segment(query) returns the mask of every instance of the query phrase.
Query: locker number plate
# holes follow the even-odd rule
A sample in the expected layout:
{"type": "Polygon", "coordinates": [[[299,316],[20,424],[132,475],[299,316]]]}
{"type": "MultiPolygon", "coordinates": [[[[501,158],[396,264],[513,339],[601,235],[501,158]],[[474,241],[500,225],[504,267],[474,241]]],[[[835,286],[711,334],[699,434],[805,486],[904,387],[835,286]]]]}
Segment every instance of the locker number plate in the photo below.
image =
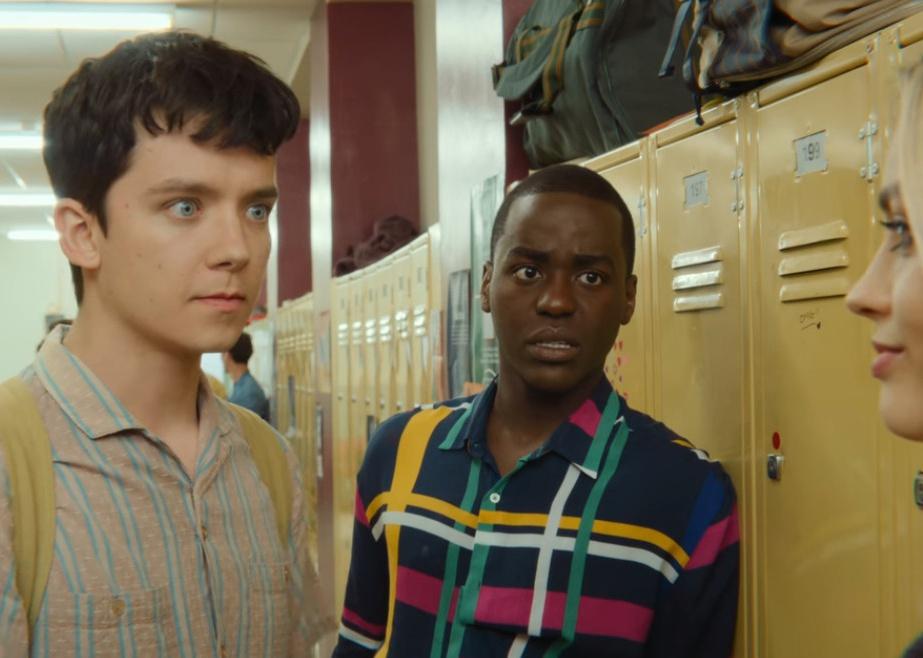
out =
{"type": "Polygon", "coordinates": [[[685,196],[684,207],[688,209],[693,207],[707,205],[709,201],[708,180],[708,171],[703,171],[684,178],[685,196]]]}
{"type": "Polygon", "coordinates": [[[807,174],[826,171],[828,167],[826,151],[826,145],[827,135],[825,130],[798,139],[793,142],[794,146],[796,163],[796,176],[802,176],[807,174]]]}

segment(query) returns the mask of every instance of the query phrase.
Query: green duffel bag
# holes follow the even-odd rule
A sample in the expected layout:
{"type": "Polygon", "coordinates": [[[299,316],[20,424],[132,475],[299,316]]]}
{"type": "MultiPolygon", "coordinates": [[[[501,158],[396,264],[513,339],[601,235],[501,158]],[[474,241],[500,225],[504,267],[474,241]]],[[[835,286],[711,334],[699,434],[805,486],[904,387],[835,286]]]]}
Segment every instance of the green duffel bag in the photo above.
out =
{"type": "Polygon", "coordinates": [[[669,42],[676,7],[674,0],[535,0],[517,27],[507,47],[504,62],[493,67],[496,94],[505,99],[522,103],[512,122],[525,124],[524,146],[532,167],[536,168],[568,160],[601,154],[636,139],[646,130],[693,108],[692,98],[681,80],[658,78],[661,57],[669,42]]]}

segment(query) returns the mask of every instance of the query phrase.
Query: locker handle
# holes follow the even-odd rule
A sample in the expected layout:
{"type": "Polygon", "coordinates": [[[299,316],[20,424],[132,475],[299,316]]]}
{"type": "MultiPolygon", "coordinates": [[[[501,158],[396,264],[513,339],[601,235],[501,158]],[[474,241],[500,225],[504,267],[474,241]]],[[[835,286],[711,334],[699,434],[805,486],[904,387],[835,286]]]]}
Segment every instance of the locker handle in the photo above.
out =
{"type": "Polygon", "coordinates": [[[781,481],[782,472],[782,468],[784,460],[784,456],[780,454],[770,454],[767,458],[767,476],[770,480],[777,481],[781,481]]]}

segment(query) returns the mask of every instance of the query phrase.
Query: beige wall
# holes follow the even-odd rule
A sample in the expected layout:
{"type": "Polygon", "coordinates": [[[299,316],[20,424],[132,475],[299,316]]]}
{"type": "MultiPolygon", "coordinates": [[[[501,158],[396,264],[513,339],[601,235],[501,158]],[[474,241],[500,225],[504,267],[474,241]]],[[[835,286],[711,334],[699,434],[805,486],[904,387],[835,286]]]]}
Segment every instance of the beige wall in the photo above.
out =
{"type": "Polygon", "coordinates": [[[0,309],[2,345],[0,349],[0,381],[15,375],[33,360],[36,346],[44,334],[44,316],[50,312],[59,312],[71,318],[77,313],[68,264],[56,242],[16,242],[8,240],[5,234],[0,233],[0,309]]]}

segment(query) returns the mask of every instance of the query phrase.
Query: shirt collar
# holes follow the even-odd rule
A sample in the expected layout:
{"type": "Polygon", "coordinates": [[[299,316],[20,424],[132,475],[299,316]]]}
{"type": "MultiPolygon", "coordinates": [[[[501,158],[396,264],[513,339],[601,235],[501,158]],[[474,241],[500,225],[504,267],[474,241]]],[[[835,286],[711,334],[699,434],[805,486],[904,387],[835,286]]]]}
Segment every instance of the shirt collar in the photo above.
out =
{"type": "MultiPolygon", "coordinates": [[[[627,408],[624,400],[614,392],[609,381],[602,376],[599,382],[588,397],[570,417],[555,429],[538,454],[553,451],[572,463],[587,475],[595,479],[598,471],[598,465],[590,449],[596,439],[608,443],[612,434],[611,429],[622,420],[627,408]],[[619,410],[608,423],[605,429],[599,425],[604,422],[604,411],[611,396],[615,396],[619,410]]],[[[470,405],[459,419],[460,426],[454,436],[440,446],[444,450],[458,450],[466,447],[472,454],[483,453],[486,449],[487,425],[497,390],[496,378],[482,392],[471,398],[470,405]]],[[[600,455],[598,450],[593,452],[600,455]]]]}
{"type": "MultiPolygon", "coordinates": [[[[66,326],[58,326],[45,339],[34,362],[34,371],[44,387],[75,426],[93,440],[131,430],[143,431],[147,430],[125,407],[109,388],[78,358],[62,344],[68,329],[66,326]]],[[[233,426],[228,415],[220,412],[214,395],[203,373],[200,378],[197,404],[199,409],[200,427],[217,427],[221,435],[226,434],[233,426]]]]}

